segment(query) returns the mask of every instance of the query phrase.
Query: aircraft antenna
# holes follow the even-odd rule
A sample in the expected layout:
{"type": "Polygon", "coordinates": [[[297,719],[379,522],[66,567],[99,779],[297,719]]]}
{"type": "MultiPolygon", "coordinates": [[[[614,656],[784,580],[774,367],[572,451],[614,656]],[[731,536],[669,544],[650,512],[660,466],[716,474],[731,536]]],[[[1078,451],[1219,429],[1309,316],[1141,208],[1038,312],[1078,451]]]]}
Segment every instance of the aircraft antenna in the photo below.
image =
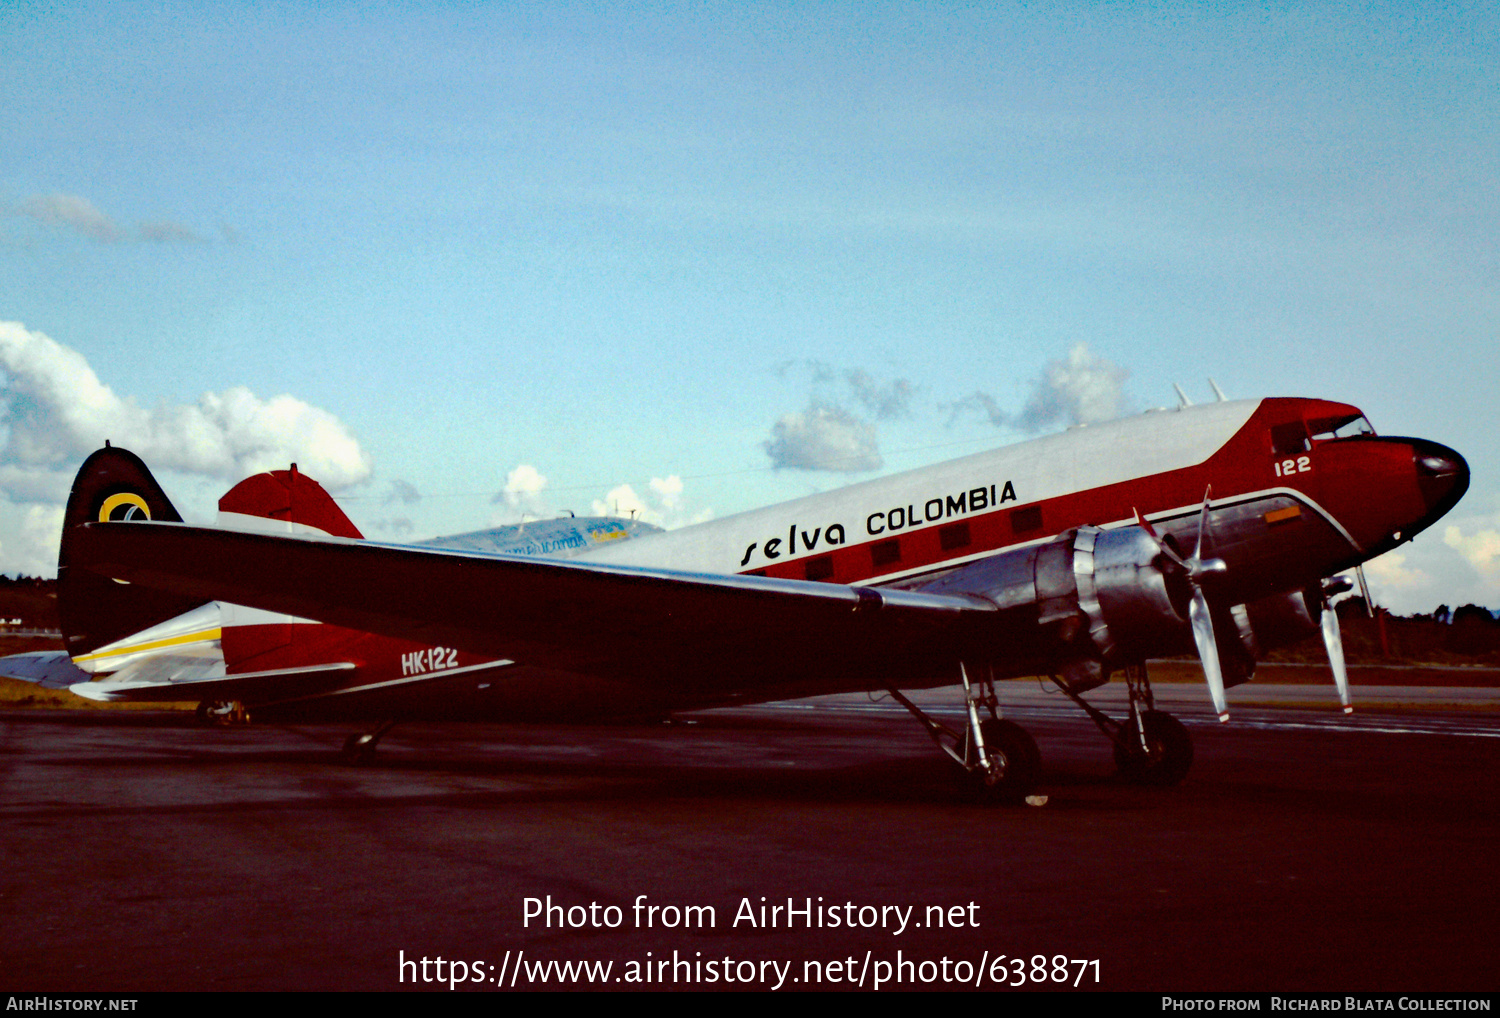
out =
{"type": "Polygon", "coordinates": [[[1212,377],[1208,377],[1208,382],[1219,402],[1226,402],[1227,398],[1212,377]]]}
{"type": "Polygon", "coordinates": [[[1174,382],[1173,386],[1179,398],[1179,408],[1185,408],[1193,405],[1192,401],[1186,394],[1180,385],[1174,382]]]}

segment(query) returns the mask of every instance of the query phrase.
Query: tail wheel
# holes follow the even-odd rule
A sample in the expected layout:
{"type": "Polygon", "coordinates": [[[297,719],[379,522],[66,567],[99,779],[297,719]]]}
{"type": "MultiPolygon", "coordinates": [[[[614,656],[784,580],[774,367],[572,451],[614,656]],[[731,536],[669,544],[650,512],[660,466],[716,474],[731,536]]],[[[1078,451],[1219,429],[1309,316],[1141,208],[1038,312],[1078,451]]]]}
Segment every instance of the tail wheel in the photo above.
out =
{"type": "Polygon", "coordinates": [[[196,709],[196,718],[199,724],[214,726],[224,726],[247,723],[249,719],[248,713],[239,701],[214,701],[206,700],[199,703],[196,709]]]}
{"type": "Polygon", "coordinates": [[[379,738],[367,733],[354,733],[347,737],[342,749],[341,756],[346,763],[357,766],[368,765],[376,759],[376,745],[379,738]]]}
{"type": "Polygon", "coordinates": [[[1152,710],[1142,714],[1146,746],[1144,752],[1138,745],[1139,740],[1132,726],[1127,725],[1122,735],[1126,744],[1116,743],[1114,748],[1115,760],[1121,774],[1129,780],[1139,784],[1158,786],[1178,785],[1185,777],[1193,762],[1194,752],[1191,738],[1185,727],[1170,714],[1152,710]]]}
{"type": "Polygon", "coordinates": [[[981,728],[987,754],[996,766],[988,771],[976,771],[975,775],[982,797],[998,801],[1018,801],[1031,794],[1039,781],[1041,759],[1039,750],[1033,738],[1024,728],[1010,721],[994,718],[983,721],[981,728]]]}

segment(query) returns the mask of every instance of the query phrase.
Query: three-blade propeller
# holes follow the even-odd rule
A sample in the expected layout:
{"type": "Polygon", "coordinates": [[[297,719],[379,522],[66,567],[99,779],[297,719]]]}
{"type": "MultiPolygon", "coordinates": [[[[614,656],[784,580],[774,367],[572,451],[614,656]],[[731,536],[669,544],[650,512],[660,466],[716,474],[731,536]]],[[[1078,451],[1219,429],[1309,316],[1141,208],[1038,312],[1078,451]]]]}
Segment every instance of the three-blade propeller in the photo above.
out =
{"type": "Polygon", "coordinates": [[[1191,556],[1185,559],[1160,538],[1137,509],[1136,514],[1137,522],[1155,542],[1161,553],[1183,570],[1193,591],[1189,607],[1189,621],[1214,708],[1221,722],[1229,721],[1222,663],[1218,650],[1211,612],[1205,590],[1207,584],[1228,570],[1224,560],[1210,557],[1212,537],[1210,523],[1211,487],[1206,490],[1200,514],[1197,543],[1191,556]]]}
{"type": "MultiPolygon", "coordinates": [[[[1188,580],[1193,592],[1189,606],[1189,622],[1213,705],[1221,722],[1227,722],[1229,717],[1225,692],[1223,663],[1218,650],[1211,611],[1205,588],[1211,585],[1214,577],[1227,573],[1227,564],[1221,559],[1212,557],[1211,488],[1206,489],[1200,513],[1197,543],[1191,556],[1184,558],[1154,530],[1137,509],[1136,522],[1152,539],[1162,554],[1181,569],[1188,580]]],[[[1320,591],[1320,623],[1325,647],[1341,704],[1345,713],[1352,713],[1348,676],[1338,617],[1332,603],[1333,597],[1351,587],[1347,580],[1336,578],[1324,582],[1320,591]]]]}

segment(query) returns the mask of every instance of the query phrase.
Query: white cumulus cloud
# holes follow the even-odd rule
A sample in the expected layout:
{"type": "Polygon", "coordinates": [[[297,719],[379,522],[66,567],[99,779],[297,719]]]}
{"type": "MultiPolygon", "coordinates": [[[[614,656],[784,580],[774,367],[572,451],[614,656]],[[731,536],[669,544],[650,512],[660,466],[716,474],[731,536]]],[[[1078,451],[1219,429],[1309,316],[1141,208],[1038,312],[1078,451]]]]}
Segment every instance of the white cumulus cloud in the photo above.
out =
{"type": "Polygon", "coordinates": [[[506,483],[501,493],[491,501],[504,504],[513,510],[534,515],[542,515],[545,511],[545,503],[542,494],[548,483],[547,478],[531,464],[521,464],[508,472],[506,483]]]}
{"type": "Polygon", "coordinates": [[[652,478],[649,483],[649,487],[656,495],[662,507],[668,510],[673,510],[679,507],[684,486],[680,477],[676,475],[671,475],[666,478],[652,478]]]}
{"type": "Polygon", "coordinates": [[[11,508],[1,521],[0,572],[37,572],[42,561],[49,574],[56,562],[56,523],[79,461],[108,440],[141,456],[151,468],[225,484],[293,462],[333,491],[365,480],[371,473],[371,459],[336,416],[286,394],[263,399],[243,385],[201,395],[196,402],[145,408],[103,383],[80,353],[16,322],[0,322],[0,493],[11,508]]]}
{"type": "Polygon", "coordinates": [[[610,489],[602,500],[594,500],[591,507],[594,515],[603,516],[621,516],[644,519],[649,509],[646,503],[635,491],[632,485],[623,484],[610,489]]]}
{"type": "Polygon", "coordinates": [[[335,415],[286,394],[263,399],[243,386],[203,394],[196,403],[160,406],[148,411],[104,385],[80,353],[16,322],[0,322],[0,469],[70,467],[107,439],[140,455],[150,466],[233,481],[292,462],[331,489],[349,486],[370,476],[371,460],[335,415]]]}
{"type": "Polygon", "coordinates": [[[1500,530],[1492,528],[1481,528],[1467,534],[1459,525],[1448,525],[1444,531],[1443,543],[1458,552],[1489,585],[1500,589],[1500,530]]]}
{"type": "Polygon", "coordinates": [[[773,425],[771,438],[762,444],[775,467],[850,473],[879,469],[883,464],[873,426],[841,408],[812,404],[804,411],[784,415],[773,425]]]}
{"type": "Polygon", "coordinates": [[[1092,353],[1085,343],[1078,343],[1062,358],[1049,361],[1040,378],[1033,383],[1025,405],[1019,413],[1008,413],[991,394],[979,391],[950,406],[955,413],[972,409],[980,412],[996,427],[1011,427],[1034,433],[1054,426],[1097,423],[1118,418],[1125,406],[1123,387],[1129,376],[1128,370],[1092,353]]]}
{"type": "Polygon", "coordinates": [[[1432,586],[1432,577],[1423,569],[1408,565],[1408,555],[1402,552],[1390,551],[1366,563],[1364,569],[1371,588],[1371,596],[1376,604],[1388,604],[1392,598],[1402,597],[1421,592],[1432,586]]]}
{"type": "Polygon", "coordinates": [[[603,498],[592,501],[591,511],[594,515],[631,517],[667,529],[704,522],[714,516],[711,507],[692,512],[683,496],[685,486],[679,475],[651,478],[644,494],[637,493],[631,484],[622,484],[610,489],[603,498]]]}
{"type": "Polygon", "coordinates": [[[6,524],[4,541],[0,543],[0,571],[11,574],[30,576],[49,576],[55,573],[64,512],[63,505],[30,503],[14,507],[6,506],[0,524],[6,524]]]}
{"type": "Polygon", "coordinates": [[[1093,354],[1085,343],[1077,343],[1065,359],[1050,361],[1017,420],[1018,425],[1027,431],[1036,431],[1056,423],[1077,424],[1097,423],[1118,417],[1121,409],[1123,385],[1129,374],[1127,370],[1093,354]]]}

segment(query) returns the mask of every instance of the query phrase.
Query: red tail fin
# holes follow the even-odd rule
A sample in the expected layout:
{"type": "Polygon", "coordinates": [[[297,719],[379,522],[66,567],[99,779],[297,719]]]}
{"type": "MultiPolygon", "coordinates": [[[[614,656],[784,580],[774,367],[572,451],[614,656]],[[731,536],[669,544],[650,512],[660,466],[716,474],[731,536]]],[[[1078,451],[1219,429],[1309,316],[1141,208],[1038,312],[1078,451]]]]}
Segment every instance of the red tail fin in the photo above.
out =
{"type": "Polygon", "coordinates": [[[219,500],[220,513],[269,519],[312,528],[333,536],[359,538],[363,536],[318,482],[300,473],[294,463],[289,470],[271,471],[255,475],[239,483],[219,500]]]}
{"type": "MultiPolygon", "coordinates": [[[[292,468],[261,473],[241,481],[219,500],[219,525],[223,528],[294,531],[314,531],[338,537],[361,538],[361,534],[318,482],[292,468]]],[[[290,616],[226,605],[223,616],[221,646],[229,673],[296,666],[326,660],[332,627],[305,624],[290,616]]]]}

